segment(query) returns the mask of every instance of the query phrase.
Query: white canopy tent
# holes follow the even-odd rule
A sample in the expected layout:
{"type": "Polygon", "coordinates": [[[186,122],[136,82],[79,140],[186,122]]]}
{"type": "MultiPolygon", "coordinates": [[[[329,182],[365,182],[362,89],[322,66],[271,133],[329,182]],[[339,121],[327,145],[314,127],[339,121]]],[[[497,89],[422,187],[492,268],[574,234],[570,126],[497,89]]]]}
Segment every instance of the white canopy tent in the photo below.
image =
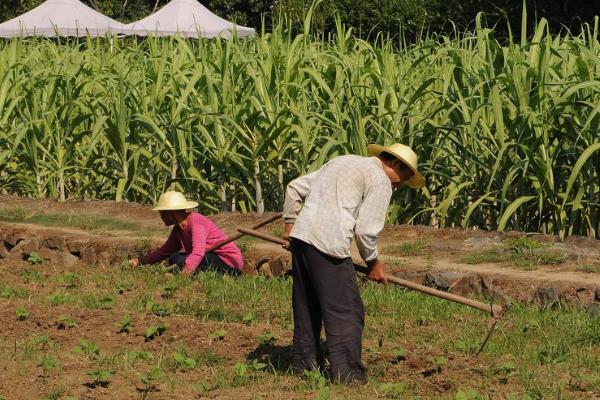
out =
{"type": "Polygon", "coordinates": [[[246,37],[255,34],[254,29],[236,25],[214,14],[196,0],[173,0],[153,14],[145,18],[130,24],[125,25],[124,32],[127,35],[147,36],[149,34],[156,36],[169,36],[178,34],[184,37],[190,37],[194,38],[203,37],[208,38],[217,37],[230,38],[235,30],[238,37],[246,37]]]}
{"type": "Polygon", "coordinates": [[[15,18],[0,24],[0,37],[39,36],[53,37],[58,36],[88,36],[95,37],[121,33],[124,25],[96,11],[77,0],[47,0],[39,6],[15,18]]]}

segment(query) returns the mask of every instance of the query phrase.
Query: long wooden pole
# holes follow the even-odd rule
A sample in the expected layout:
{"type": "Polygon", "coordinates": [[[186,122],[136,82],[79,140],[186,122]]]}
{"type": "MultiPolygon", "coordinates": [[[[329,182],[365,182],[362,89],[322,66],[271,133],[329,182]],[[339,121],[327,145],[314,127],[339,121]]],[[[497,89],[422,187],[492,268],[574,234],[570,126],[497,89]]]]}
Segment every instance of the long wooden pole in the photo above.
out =
{"type": "MultiPolygon", "coordinates": [[[[492,317],[497,318],[503,313],[503,309],[501,305],[488,304],[484,303],[454,294],[438,290],[390,275],[386,274],[387,281],[408,288],[440,298],[468,306],[489,313],[492,317]]],[[[242,228],[238,228],[238,232],[282,245],[286,245],[289,243],[284,240],[253,229],[242,228]]],[[[368,269],[363,266],[355,265],[356,271],[366,274],[368,269]]]]}
{"type": "MultiPolygon", "coordinates": [[[[221,247],[226,244],[236,240],[240,238],[246,234],[243,233],[238,233],[233,235],[227,239],[217,243],[207,249],[207,251],[213,251],[216,249],[221,247]]],[[[283,213],[278,213],[270,217],[265,219],[259,222],[251,227],[252,230],[258,229],[263,226],[275,221],[282,217],[283,213]]]]}

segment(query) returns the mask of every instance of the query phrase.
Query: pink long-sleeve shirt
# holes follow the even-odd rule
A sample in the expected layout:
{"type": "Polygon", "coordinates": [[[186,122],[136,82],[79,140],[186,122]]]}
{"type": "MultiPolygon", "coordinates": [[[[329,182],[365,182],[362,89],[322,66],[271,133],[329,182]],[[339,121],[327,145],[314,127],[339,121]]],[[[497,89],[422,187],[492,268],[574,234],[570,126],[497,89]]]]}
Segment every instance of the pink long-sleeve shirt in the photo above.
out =
{"type": "MultiPolygon", "coordinates": [[[[197,269],[209,247],[228,238],[224,233],[216,224],[206,217],[196,212],[192,212],[188,217],[187,223],[183,229],[178,225],[173,228],[169,237],[163,245],[146,256],[145,263],[152,264],[168,258],[172,253],[182,250],[188,255],[182,272],[191,273],[197,269]]],[[[243,267],[243,259],[241,251],[233,241],[213,251],[231,268],[241,270],[243,267]]]]}

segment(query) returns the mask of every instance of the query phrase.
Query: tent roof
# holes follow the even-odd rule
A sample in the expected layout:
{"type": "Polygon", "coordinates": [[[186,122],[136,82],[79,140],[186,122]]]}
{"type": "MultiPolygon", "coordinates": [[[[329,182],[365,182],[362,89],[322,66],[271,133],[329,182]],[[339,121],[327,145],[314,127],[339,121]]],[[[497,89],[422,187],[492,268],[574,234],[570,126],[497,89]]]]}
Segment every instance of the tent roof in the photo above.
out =
{"type": "Polygon", "coordinates": [[[244,37],[252,35],[255,33],[254,29],[236,25],[214,14],[196,0],[173,0],[153,14],[145,18],[130,24],[126,25],[123,33],[127,34],[143,36],[150,34],[157,36],[167,36],[177,34],[187,37],[230,37],[234,29],[239,37],[244,37]]]}
{"type": "Polygon", "coordinates": [[[0,37],[31,36],[45,36],[49,37],[60,36],[84,36],[88,34],[93,37],[104,36],[108,33],[120,33],[124,25],[96,11],[77,0],[47,0],[39,6],[15,18],[0,24],[0,37]]]}

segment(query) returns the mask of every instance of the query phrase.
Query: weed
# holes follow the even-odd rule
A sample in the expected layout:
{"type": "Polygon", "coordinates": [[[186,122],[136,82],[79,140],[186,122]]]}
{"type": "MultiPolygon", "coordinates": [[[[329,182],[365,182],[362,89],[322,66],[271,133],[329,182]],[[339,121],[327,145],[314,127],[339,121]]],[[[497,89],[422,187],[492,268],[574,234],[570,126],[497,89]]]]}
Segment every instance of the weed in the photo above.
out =
{"type": "Polygon", "coordinates": [[[105,295],[100,297],[92,296],[85,297],[83,300],[84,307],[91,309],[108,310],[112,308],[115,302],[114,296],[105,295]]]}
{"type": "Polygon", "coordinates": [[[104,369],[98,368],[94,368],[93,370],[89,371],[87,375],[92,379],[92,387],[105,387],[109,385],[111,377],[115,373],[111,370],[104,369]]]}
{"type": "Polygon", "coordinates": [[[321,389],[326,386],[327,380],[325,376],[318,370],[305,370],[304,375],[306,379],[305,383],[308,389],[313,390],[317,390],[321,389]]]}
{"type": "Polygon", "coordinates": [[[133,320],[131,316],[129,315],[125,315],[117,325],[117,333],[131,333],[133,330],[133,320]]]}
{"type": "Polygon", "coordinates": [[[264,332],[258,337],[258,341],[260,345],[268,345],[272,344],[276,342],[277,338],[273,333],[269,332],[264,332]]]}
{"type": "Polygon", "coordinates": [[[235,242],[240,250],[241,250],[242,254],[246,254],[250,253],[254,251],[256,247],[255,240],[250,238],[243,238],[235,242]]]}
{"type": "Polygon", "coordinates": [[[50,295],[46,296],[46,300],[48,301],[54,306],[65,304],[71,301],[71,297],[67,294],[65,293],[57,292],[50,295]]]}
{"type": "Polygon", "coordinates": [[[131,291],[133,287],[133,283],[129,282],[120,282],[115,286],[115,290],[117,294],[123,294],[123,293],[131,291]]]}
{"type": "Polygon", "coordinates": [[[186,370],[195,369],[197,365],[197,361],[195,358],[191,357],[182,349],[181,350],[173,352],[172,356],[175,368],[176,369],[182,369],[186,370]]]}
{"type": "Polygon", "coordinates": [[[76,287],[79,286],[81,280],[80,276],[76,273],[72,272],[65,272],[62,276],[61,278],[63,282],[63,284],[66,289],[71,289],[76,287]]]}
{"type": "Polygon", "coordinates": [[[54,357],[47,355],[43,357],[42,358],[37,366],[39,366],[43,368],[45,374],[47,374],[52,371],[57,369],[58,367],[58,363],[57,361],[54,357]]]}
{"type": "Polygon", "coordinates": [[[147,342],[163,334],[166,329],[166,326],[162,324],[157,324],[159,325],[153,325],[147,328],[145,332],[145,336],[147,342]]]}
{"type": "Polygon", "coordinates": [[[417,239],[419,240],[403,242],[399,244],[390,246],[385,249],[391,254],[398,254],[402,256],[413,256],[422,255],[429,247],[429,243],[422,239],[417,239]]]}
{"type": "Polygon", "coordinates": [[[60,400],[64,393],[64,390],[60,389],[54,389],[44,396],[43,400],[60,400]]]}
{"type": "Polygon", "coordinates": [[[145,400],[148,394],[153,388],[156,382],[164,377],[164,373],[158,367],[152,369],[147,373],[139,374],[139,378],[143,385],[144,385],[144,389],[142,391],[142,399],[145,400]]]}
{"type": "Polygon", "coordinates": [[[137,239],[135,249],[135,253],[139,255],[142,255],[147,253],[154,248],[154,242],[151,236],[147,235],[142,236],[142,237],[137,239]]]}
{"type": "Polygon", "coordinates": [[[69,316],[65,315],[60,315],[58,318],[58,329],[66,329],[75,327],[77,325],[75,320],[69,316]]]}
{"type": "Polygon", "coordinates": [[[15,311],[17,320],[22,321],[26,319],[30,316],[30,314],[26,309],[26,308],[22,306],[18,306],[15,311]]]}
{"type": "Polygon", "coordinates": [[[255,318],[253,313],[252,312],[248,312],[242,316],[242,322],[248,325],[252,324],[255,318]]]}
{"type": "Polygon", "coordinates": [[[42,282],[43,278],[41,274],[38,270],[23,270],[20,275],[24,283],[28,283],[33,282],[37,283],[42,282]]]}
{"type": "Polygon", "coordinates": [[[161,297],[167,299],[172,298],[173,294],[177,287],[177,285],[173,282],[169,282],[163,286],[161,297]]]}
{"type": "Polygon", "coordinates": [[[26,298],[30,295],[26,289],[18,288],[17,289],[6,286],[1,289],[0,290],[0,297],[7,299],[14,298],[26,298]]]}
{"type": "Polygon", "coordinates": [[[153,356],[154,355],[150,352],[144,351],[130,351],[126,353],[126,362],[127,362],[133,365],[134,364],[138,361],[141,360],[145,361],[150,360],[153,356]]]}
{"type": "Polygon", "coordinates": [[[454,396],[454,400],[479,400],[483,399],[477,391],[477,390],[473,389],[469,389],[465,391],[463,390],[459,390],[454,396]]]}
{"type": "Polygon", "coordinates": [[[588,273],[600,273],[600,265],[596,264],[586,264],[582,265],[578,265],[576,269],[581,272],[588,273]]]}
{"type": "Polygon", "coordinates": [[[253,372],[262,370],[266,368],[269,364],[259,362],[256,358],[250,363],[236,363],[234,367],[234,371],[236,376],[241,377],[245,376],[249,372],[253,372]]]}
{"type": "Polygon", "coordinates": [[[21,207],[15,207],[13,208],[9,208],[0,210],[0,220],[10,222],[24,222],[33,215],[30,211],[21,207]]]}
{"type": "Polygon", "coordinates": [[[73,350],[76,353],[85,355],[89,360],[95,360],[99,358],[100,354],[100,350],[96,343],[92,341],[90,341],[83,339],[79,339],[79,345],[75,346],[73,350]]]}
{"type": "Polygon", "coordinates": [[[395,347],[392,351],[392,353],[394,357],[394,361],[399,362],[397,361],[402,361],[406,360],[406,351],[404,348],[400,347],[395,347]]]}
{"type": "Polygon", "coordinates": [[[147,311],[148,311],[155,315],[160,317],[164,317],[170,315],[172,312],[172,306],[168,304],[160,303],[149,302],[146,306],[147,311]]]}
{"type": "Polygon", "coordinates": [[[33,251],[29,253],[27,259],[28,262],[33,265],[37,265],[43,263],[44,259],[37,252],[33,251]]]}
{"type": "Polygon", "coordinates": [[[226,336],[228,332],[228,331],[224,329],[220,329],[210,333],[208,336],[209,340],[223,340],[226,336]]]}
{"type": "Polygon", "coordinates": [[[403,383],[384,383],[379,386],[380,391],[387,397],[396,399],[397,398],[405,398],[406,385],[403,383]]]}
{"type": "Polygon", "coordinates": [[[488,249],[483,251],[469,254],[462,258],[462,262],[469,264],[496,263],[500,263],[506,261],[511,256],[500,249],[488,249]]]}

